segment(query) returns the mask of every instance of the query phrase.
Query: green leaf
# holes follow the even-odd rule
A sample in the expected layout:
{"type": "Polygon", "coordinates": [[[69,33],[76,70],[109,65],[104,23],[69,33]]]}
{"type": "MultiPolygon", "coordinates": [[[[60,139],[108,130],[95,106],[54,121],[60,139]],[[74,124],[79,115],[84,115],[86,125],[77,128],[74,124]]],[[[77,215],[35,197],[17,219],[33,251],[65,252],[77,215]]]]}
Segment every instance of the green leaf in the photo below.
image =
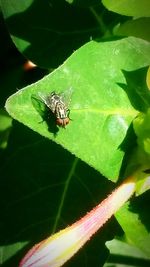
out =
{"type": "Polygon", "coordinates": [[[106,245],[110,252],[110,254],[107,261],[104,266],[105,267],[132,267],[139,266],[140,263],[140,266],[149,266],[150,262],[149,257],[146,256],[141,250],[136,247],[132,245],[127,243],[125,240],[123,241],[116,239],[114,239],[111,241],[106,242],[106,245]]]}
{"type": "Polygon", "coordinates": [[[133,121],[133,126],[135,133],[137,137],[137,142],[138,146],[133,152],[131,157],[130,153],[130,159],[127,166],[126,173],[127,176],[134,174],[137,178],[136,191],[136,195],[139,195],[150,189],[150,177],[149,179],[150,169],[150,129],[149,125],[150,121],[150,92],[147,86],[147,79],[148,67],[131,72],[124,72],[125,78],[126,76],[127,86],[125,89],[132,103],[135,108],[141,111],[133,121]]]}
{"type": "Polygon", "coordinates": [[[146,153],[150,154],[150,109],[148,109],[147,113],[140,113],[136,119],[135,118],[134,125],[134,129],[137,136],[137,141],[139,145],[146,153]]]}
{"type": "Polygon", "coordinates": [[[149,223],[150,223],[148,214],[146,213],[148,212],[146,202],[147,204],[149,200],[149,196],[150,195],[146,194],[141,197],[137,198],[132,204],[127,203],[117,212],[115,216],[125,233],[126,239],[128,243],[140,249],[146,256],[150,258],[150,242],[149,223]]]}
{"type": "Polygon", "coordinates": [[[7,114],[5,110],[1,109],[0,112],[0,148],[2,149],[6,148],[9,135],[11,127],[12,127],[12,118],[7,114]]]}
{"type": "MultiPolygon", "coordinates": [[[[143,172],[139,175],[138,176],[138,180],[136,184],[136,195],[138,196],[142,194],[150,189],[150,172],[145,173],[143,172]]],[[[150,158],[149,159],[150,161],[150,158]]]]}
{"type": "Polygon", "coordinates": [[[116,35],[123,36],[132,36],[144,39],[148,41],[150,41],[150,18],[137,18],[139,19],[129,20],[117,27],[116,28],[114,31],[115,36],[116,35]]]}
{"type": "Polygon", "coordinates": [[[143,17],[149,17],[150,15],[150,1],[148,0],[142,0],[144,1],[138,0],[102,0],[102,4],[103,3],[105,7],[114,12],[118,13],[122,15],[132,16],[143,17]]]}
{"type": "Polygon", "coordinates": [[[16,252],[18,251],[28,243],[28,242],[19,242],[12,244],[8,244],[4,246],[0,246],[0,250],[1,258],[0,262],[2,266],[3,264],[3,267],[6,262],[7,262],[7,266],[9,266],[8,263],[10,258],[12,258],[16,256],[16,252]]]}
{"type": "Polygon", "coordinates": [[[150,65],[147,72],[146,80],[147,86],[150,91],[150,65]]]}
{"type": "Polygon", "coordinates": [[[149,55],[150,53],[150,44],[134,37],[120,40],[111,42],[99,43],[93,41],[84,46],[72,55],[65,63],[52,73],[36,83],[31,85],[11,96],[7,101],[6,108],[11,116],[29,127],[35,131],[59,144],[96,169],[111,180],[116,181],[118,177],[125,151],[121,146],[126,136],[128,128],[137,114],[137,110],[134,109],[126,93],[119,85],[125,83],[125,79],[121,70],[125,69],[129,71],[146,66],[150,63],[149,55]],[[38,95],[39,93],[48,94],[53,91],[62,92],[71,87],[73,88],[73,92],[70,107],[70,116],[71,120],[69,125],[64,129],[60,128],[56,136],[50,128],[50,122],[41,123],[41,116],[34,107],[31,98],[33,94],[38,95]]]}
{"type": "Polygon", "coordinates": [[[135,132],[137,136],[138,149],[136,150],[132,156],[131,162],[130,163],[128,167],[129,169],[131,166],[135,166],[136,172],[137,181],[136,190],[136,194],[139,195],[146,191],[150,189],[150,126],[149,128],[150,120],[150,109],[148,109],[146,113],[140,113],[135,119],[133,124],[135,132]]]}
{"type": "Polygon", "coordinates": [[[126,169],[125,176],[127,177],[133,174],[136,179],[136,194],[137,196],[142,194],[148,190],[150,189],[150,155],[145,152],[140,146],[136,146],[138,147],[134,148],[133,152],[130,151],[130,155],[128,159],[128,163],[126,169]]]}
{"type": "Polygon", "coordinates": [[[37,65],[46,68],[53,68],[60,65],[71,53],[93,37],[99,35],[100,31],[95,19],[89,8],[82,9],[74,7],[65,1],[55,0],[48,1],[35,0],[37,1],[29,0],[25,1],[11,0],[1,0],[1,8],[12,39],[19,50],[23,54],[37,65]]]}

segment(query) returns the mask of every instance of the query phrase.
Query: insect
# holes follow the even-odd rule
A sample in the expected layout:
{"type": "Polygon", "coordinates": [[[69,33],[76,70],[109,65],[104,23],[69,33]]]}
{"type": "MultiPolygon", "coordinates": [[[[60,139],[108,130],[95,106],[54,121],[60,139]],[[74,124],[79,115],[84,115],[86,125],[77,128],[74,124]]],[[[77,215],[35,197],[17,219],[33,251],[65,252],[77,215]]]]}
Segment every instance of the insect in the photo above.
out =
{"type": "Polygon", "coordinates": [[[58,94],[54,91],[48,95],[46,97],[41,94],[39,94],[42,100],[45,104],[52,112],[55,115],[56,119],[56,124],[61,127],[65,128],[65,126],[70,122],[69,113],[70,115],[70,110],[68,109],[68,105],[70,101],[71,97],[72,89],[71,91],[71,87],[69,90],[64,92],[65,93],[58,94]]]}

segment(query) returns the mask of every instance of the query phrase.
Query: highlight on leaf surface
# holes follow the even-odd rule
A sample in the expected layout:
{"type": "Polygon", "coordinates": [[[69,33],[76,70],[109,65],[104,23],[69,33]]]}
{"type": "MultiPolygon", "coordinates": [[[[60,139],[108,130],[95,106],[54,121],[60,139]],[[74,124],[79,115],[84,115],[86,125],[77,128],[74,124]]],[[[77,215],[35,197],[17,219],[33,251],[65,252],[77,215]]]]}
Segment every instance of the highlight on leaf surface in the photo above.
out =
{"type": "Polygon", "coordinates": [[[8,115],[4,109],[0,109],[0,149],[5,149],[7,146],[7,144],[9,136],[10,130],[12,126],[12,118],[8,115]]]}
{"type": "Polygon", "coordinates": [[[150,68],[149,66],[147,73],[146,79],[147,85],[150,91],[150,68]]]}

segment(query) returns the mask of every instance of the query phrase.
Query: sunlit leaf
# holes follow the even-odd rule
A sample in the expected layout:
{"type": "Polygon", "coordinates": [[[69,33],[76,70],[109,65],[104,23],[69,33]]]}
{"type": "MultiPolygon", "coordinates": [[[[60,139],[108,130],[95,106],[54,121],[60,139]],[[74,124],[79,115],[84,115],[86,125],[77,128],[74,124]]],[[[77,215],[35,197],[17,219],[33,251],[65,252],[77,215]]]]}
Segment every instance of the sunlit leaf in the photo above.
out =
{"type": "Polygon", "coordinates": [[[116,12],[120,14],[130,16],[145,17],[149,17],[150,15],[150,4],[149,0],[142,0],[144,1],[138,0],[102,0],[103,4],[110,10],[114,12],[116,12]]]}
{"type": "MultiPolygon", "coordinates": [[[[128,38],[122,40],[102,43],[98,43],[93,41],[84,46],[73,54],[65,63],[52,73],[36,83],[31,85],[11,96],[7,101],[6,108],[10,115],[40,134],[53,140],[99,171],[108,178],[113,180],[117,180],[125,152],[122,144],[132,121],[139,111],[135,109],[131,100],[128,95],[122,87],[126,82],[125,78],[121,70],[129,71],[149,65],[150,61],[149,57],[150,49],[149,43],[143,41],[135,38],[128,38]],[[38,95],[39,93],[48,94],[53,91],[62,92],[66,90],[72,86],[73,92],[71,102],[69,107],[71,120],[69,125],[65,129],[59,128],[58,134],[51,126],[51,121],[41,123],[41,117],[39,113],[35,108],[31,100],[33,94],[38,95]]],[[[134,90],[133,86],[130,90],[134,90]]]]}

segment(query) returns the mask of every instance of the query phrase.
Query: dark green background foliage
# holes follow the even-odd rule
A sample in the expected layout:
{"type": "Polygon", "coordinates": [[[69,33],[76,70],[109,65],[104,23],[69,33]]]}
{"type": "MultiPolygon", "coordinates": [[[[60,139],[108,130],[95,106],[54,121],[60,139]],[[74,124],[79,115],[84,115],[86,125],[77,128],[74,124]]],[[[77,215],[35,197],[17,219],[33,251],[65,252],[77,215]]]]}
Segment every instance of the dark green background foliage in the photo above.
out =
{"type": "Polygon", "coordinates": [[[130,0],[123,1],[95,0],[28,0],[24,1],[10,0],[0,0],[0,27],[0,86],[1,90],[0,105],[0,158],[1,162],[0,179],[0,208],[1,212],[0,235],[0,262],[2,266],[14,267],[18,266],[20,260],[31,246],[77,220],[109,194],[116,186],[116,182],[122,179],[135,168],[142,165],[141,174],[143,179],[138,184],[137,194],[142,194],[134,198],[119,210],[115,216],[88,243],[79,253],[64,265],[69,267],[78,266],[84,267],[97,266],[113,267],[122,266],[150,266],[150,242],[149,191],[145,192],[149,187],[149,156],[150,152],[149,139],[149,118],[150,94],[145,81],[148,67],[150,63],[150,45],[149,41],[150,31],[150,5],[148,0],[134,2],[130,0]],[[72,88],[71,102],[69,106],[71,120],[66,129],[58,128],[55,121],[43,120],[43,105],[38,99],[39,92],[45,95],[53,91],[62,92],[72,88]],[[33,61],[38,67],[30,69],[25,67],[27,60],[33,61]],[[147,145],[145,153],[145,141],[147,145]]]}

